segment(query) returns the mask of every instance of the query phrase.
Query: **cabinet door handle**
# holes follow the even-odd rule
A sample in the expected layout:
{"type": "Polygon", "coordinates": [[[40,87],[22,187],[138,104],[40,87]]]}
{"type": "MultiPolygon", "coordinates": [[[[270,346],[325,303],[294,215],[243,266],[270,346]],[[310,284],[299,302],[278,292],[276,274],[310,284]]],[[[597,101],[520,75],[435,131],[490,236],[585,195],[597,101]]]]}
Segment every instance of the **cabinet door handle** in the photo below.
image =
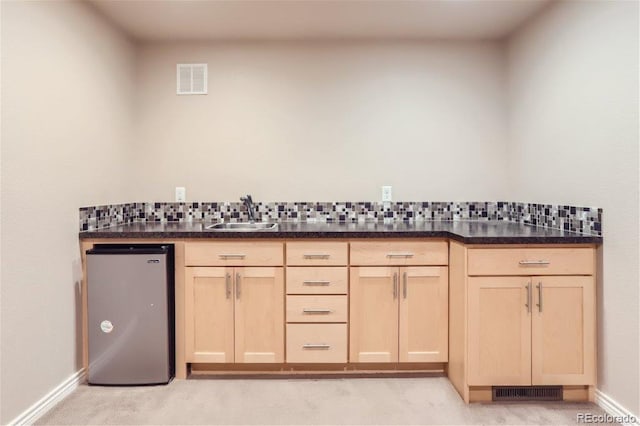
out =
{"type": "Polygon", "coordinates": [[[245,254],[241,254],[237,253],[236,254],[230,253],[228,254],[219,254],[219,258],[224,260],[229,259],[243,259],[247,256],[245,254]]]}
{"type": "Polygon", "coordinates": [[[414,254],[410,252],[394,252],[390,253],[387,253],[386,257],[387,256],[389,258],[396,258],[400,257],[405,258],[410,258],[414,256],[414,254]]]}
{"type": "Polygon", "coordinates": [[[519,263],[521,265],[549,265],[551,262],[547,260],[520,260],[519,263]]]}
{"type": "Polygon", "coordinates": [[[329,309],[308,309],[304,308],[302,312],[304,313],[302,314],[330,314],[332,311],[329,309]]]}
{"type": "Polygon", "coordinates": [[[537,305],[540,313],[541,311],[542,313],[542,284],[540,281],[537,286],[536,286],[538,290],[538,301],[537,305]]]}
{"type": "Polygon", "coordinates": [[[310,253],[308,254],[303,254],[303,258],[306,259],[329,259],[330,257],[330,255],[329,254],[319,253],[310,253]]]}
{"type": "Polygon", "coordinates": [[[240,299],[241,295],[241,277],[240,273],[237,273],[236,276],[235,291],[236,289],[236,299],[240,299]]]}
{"type": "Polygon", "coordinates": [[[407,272],[404,272],[403,275],[403,298],[406,299],[407,297],[407,272]]]}
{"type": "Polygon", "coordinates": [[[398,294],[398,276],[397,272],[394,272],[393,277],[393,298],[396,299],[398,294]]]}
{"type": "Polygon", "coordinates": [[[226,274],[226,297],[228,300],[231,296],[231,276],[230,274],[226,274]]]}
{"type": "Polygon", "coordinates": [[[331,346],[327,344],[313,344],[307,343],[309,344],[303,344],[302,348],[305,349],[318,349],[325,350],[330,348],[331,346]]]}
{"type": "Polygon", "coordinates": [[[303,280],[303,285],[310,286],[328,286],[330,283],[330,281],[322,280],[305,280],[304,282],[303,280]]]}
{"type": "Polygon", "coordinates": [[[529,281],[526,286],[527,293],[527,297],[525,306],[527,307],[527,312],[530,313],[531,311],[531,284],[529,281]]]}

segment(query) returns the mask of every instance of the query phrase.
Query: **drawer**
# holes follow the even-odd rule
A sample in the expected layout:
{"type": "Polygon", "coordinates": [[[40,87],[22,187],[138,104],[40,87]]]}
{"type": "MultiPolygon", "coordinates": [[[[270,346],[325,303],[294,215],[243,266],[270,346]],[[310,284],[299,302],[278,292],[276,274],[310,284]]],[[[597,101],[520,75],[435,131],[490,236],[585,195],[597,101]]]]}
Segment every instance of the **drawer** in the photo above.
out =
{"type": "Polygon", "coordinates": [[[347,294],[348,288],[348,271],[346,267],[286,267],[286,288],[287,294],[347,294]]]}
{"type": "Polygon", "coordinates": [[[448,243],[445,241],[390,241],[368,242],[352,242],[350,245],[350,251],[351,265],[374,265],[387,266],[396,265],[400,266],[413,265],[448,265],[448,243]]]}
{"type": "Polygon", "coordinates": [[[334,296],[321,295],[319,296],[286,296],[286,322],[307,322],[311,323],[338,322],[347,322],[348,314],[348,303],[346,295],[334,296]]]}
{"type": "Polygon", "coordinates": [[[347,363],[347,324],[287,324],[286,329],[287,333],[286,344],[286,362],[291,363],[347,363]]]}
{"type": "Polygon", "coordinates": [[[348,243],[344,242],[328,241],[308,241],[304,242],[288,242],[286,245],[286,253],[287,265],[304,266],[339,265],[346,266],[348,263],[348,243]]]}
{"type": "Polygon", "coordinates": [[[205,243],[191,243],[185,244],[185,266],[222,266],[226,265],[239,266],[283,266],[283,243],[277,242],[209,242],[205,243]]]}
{"type": "Polygon", "coordinates": [[[486,249],[468,249],[468,275],[475,275],[592,275],[594,271],[594,248],[506,248],[486,249]]]}

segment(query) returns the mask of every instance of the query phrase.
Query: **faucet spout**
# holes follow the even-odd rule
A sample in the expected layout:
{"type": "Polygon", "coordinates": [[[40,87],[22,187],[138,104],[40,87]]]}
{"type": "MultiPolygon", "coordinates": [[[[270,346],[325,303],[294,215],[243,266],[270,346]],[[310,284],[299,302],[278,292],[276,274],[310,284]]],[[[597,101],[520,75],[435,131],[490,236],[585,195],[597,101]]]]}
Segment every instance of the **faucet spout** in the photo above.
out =
{"type": "Polygon", "coordinates": [[[252,200],[252,196],[248,193],[245,197],[241,197],[240,199],[244,204],[247,209],[249,220],[251,223],[255,222],[255,207],[252,200]]]}

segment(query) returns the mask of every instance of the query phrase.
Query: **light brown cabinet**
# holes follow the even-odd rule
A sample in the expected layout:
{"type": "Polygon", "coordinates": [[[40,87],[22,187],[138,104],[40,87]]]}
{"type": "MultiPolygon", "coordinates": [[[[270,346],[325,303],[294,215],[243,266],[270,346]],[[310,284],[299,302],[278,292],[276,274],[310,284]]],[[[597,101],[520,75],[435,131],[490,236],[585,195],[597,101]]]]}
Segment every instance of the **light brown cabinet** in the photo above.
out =
{"type": "Polygon", "coordinates": [[[532,288],[534,304],[532,308],[532,385],[595,385],[595,279],[591,276],[559,276],[557,277],[532,277],[532,288]]]}
{"type": "Polygon", "coordinates": [[[198,363],[280,363],[284,361],[284,269],[281,265],[283,257],[282,243],[226,243],[195,243],[185,245],[185,341],[186,362],[198,363]],[[251,263],[272,264],[280,262],[280,266],[210,266],[222,263],[229,265],[251,263]],[[263,245],[264,253],[259,250],[263,245]]]}
{"type": "Polygon", "coordinates": [[[451,356],[449,376],[454,385],[467,401],[476,399],[480,391],[489,390],[493,386],[539,386],[555,385],[579,387],[587,394],[589,386],[595,385],[595,282],[593,274],[595,266],[593,247],[548,248],[544,247],[467,248],[457,243],[451,243],[451,266],[456,269],[451,278],[451,327],[450,344],[451,356]]]}
{"type": "Polygon", "coordinates": [[[447,331],[448,317],[448,268],[444,266],[367,266],[381,264],[419,264],[423,262],[436,262],[447,265],[447,244],[439,241],[431,242],[359,242],[351,244],[351,265],[364,265],[350,267],[350,362],[370,363],[401,362],[446,362],[448,357],[447,331]]]}
{"type": "Polygon", "coordinates": [[[326,295],[287,295],[286,300],[286,320],[290,323],[346,323],[348,318],[348,295],[326,295]]]}
{"type": "Polygon", "coordinates": [[[398,268],[390,267],[351,267],[350,272],[350,362],[398,362],[398,327],[399,319],[397,293],[398,268]]]}
{"type": "Polygon", "coordinates": [[[323,324],[315,323],[303,324],[287,323],[287,362],[292,363],[346,363],[347,359],[347,323],[331,323],[323,324]]]}
{"type": "Polygon", "coordinates": [[[185,273],[185,279],[186,355],[186,362],[221,363],[229,363],[234,362],[234,301],[231,294],[230,274],[233,272],[233,268],[218,267],[188,267],[185,273]]]}
{"type": "Polygon", "coordinates": [[[446,241],[439,240],[421,241],[395,241],[384,240],[380,241],[355,241],[350,244],[350,265],[392,266],[446,265],[448,264],[448,246],[446,241]]]}
{"type": "Polygon", "coordinates": [[[347,363],[348,321],[348,280],[347,276],[348,254],[348,243],[339,241],[296,241],[286,243],[287,276],[286,319],[286,362],[291,363],[347,363]]]}
{"type": "Polygon", "coordinates": [[[286,286],[287,294],[325,294],[329,295],[334,294],[348,294],[348,272],[346,266],[330,267],[308,267],[288,266],[286,269],[286,286]]]}
{"type": "MultiPolygon", "coordinates": [[[[193,371],[222,370],[241,370],[254,367],[212,364],[271,363],[264,371],[325,368],[295,364],[324,364],[329,369],[347,371],[376,368],[395,370],[445,367],[450,380],[466,402],[492,399],[492,386],[562,386],[564,399],[593,400],[596,378],[595,282],[595,245],[553,246],[495,245],[467,245],[454,241],[430,239],[388,240],[214,240],[174,241],[176,249],[176,377],[185,379],[190,362],[193,371]],[[388,363],[373,367],[364,363],[388,363]]],[[[95,241],[84,241],[83,249],[90,248],[95,241]]]]}
{"type": "Polygon", "coordinates": [[[399,362],[447,362],[448,356],[448,267],[405,267],[400,269],[399,275],[402,279],[402,288],[399,292],[399,362]]]}
{"type": "Polygon", "coordinates": [[[529,279],[520,277],[478,277],[469,279],[468,312],[469,366],[468,381],[469,385],[524,385],[531,383],[531,327],[530,310],[526,307],[530,292],[529,279]]]}
{"type": "Polygon", "coordinates": [[[279,242],[256,242],[242,241],[224,242],[217,241],[213,242],[202,242],[185,244],[185,266],[282,266],[284,261],[283,244],[279,242]]]}
{"type": "Polygon", "coordinates": [[[346,266],[348,263],[348,243],[336,241],[299,241],[287,242],[286,247],[286,262],[288,266],[346,266]]]}
{"type": "Polygon", "coordinates": [[[593,278],[588,276],[530,277],[469,277],[469,385],[588,385],[593,383],[594,360],[593,321],[594,304],[593,295],[593,278]]]}

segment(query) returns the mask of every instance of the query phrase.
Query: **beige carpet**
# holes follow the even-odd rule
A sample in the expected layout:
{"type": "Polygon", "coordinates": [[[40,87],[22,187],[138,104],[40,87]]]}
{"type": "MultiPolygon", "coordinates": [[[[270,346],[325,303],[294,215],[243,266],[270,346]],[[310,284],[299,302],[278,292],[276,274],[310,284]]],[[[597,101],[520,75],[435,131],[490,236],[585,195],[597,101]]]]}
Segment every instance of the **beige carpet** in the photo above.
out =
{"type": "Polygon", "coordinates": [[[202,424],[246,424],[261,425],[292,424],[296,425],[315,424],[443,425],[486,424],[519,425],[526,424],[575,425],[577,413],[604,413],[596,405],[585,403],[525,403],[477,404],[465,405],[447,379],[443,377],[411,378],[320,379],[316,380],[300,379],[255,380],[233,379],[177,380],[166,386],[136,387],[100,387],[83,385],[39,420],[36,424],[59,425],[69,424],[82,425],[202,424]]]}

